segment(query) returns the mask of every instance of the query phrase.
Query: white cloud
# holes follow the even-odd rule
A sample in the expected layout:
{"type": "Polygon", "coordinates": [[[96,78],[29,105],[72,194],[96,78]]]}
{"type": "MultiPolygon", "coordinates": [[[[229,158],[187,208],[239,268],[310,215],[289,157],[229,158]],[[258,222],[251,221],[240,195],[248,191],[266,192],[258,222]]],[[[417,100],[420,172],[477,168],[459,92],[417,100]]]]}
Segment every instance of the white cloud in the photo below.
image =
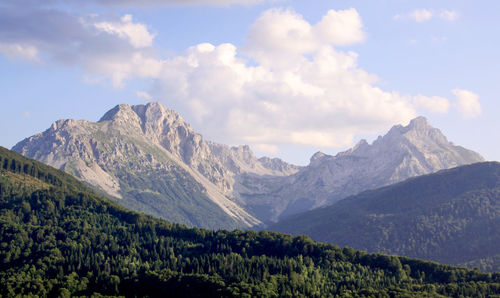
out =
{"type": "Polygon", "coordinates": [[[142,91],[136,91],[136,96],[139,98],[143,99],[147,101],[151,101],[153,98],[148,92],[142,91]]]}
{"type": "Polygon", "coordinates": [[[409,97],[382,90],[374,85],[377,80],[376,76],[367,73],[357,66],[357,53],[338,51],[332,46],[363,41],[364,35],[361,21],[355,10],[335,12],[329,11],[318,24],[312,25],[297,14],[289,10],[278,10],[273,9],[263,13],[251,28],[243,49],[248,58],[240,57],[238,48],[231,44],[214,45],[202,44],[190,48],[183,55],[164,61],[162,71],[150,93],[188,118],[207,138],[233,144],[247,143],[260,148],[272,148],[286,144],[319,147],[344,147],[351,144],[356,134],[377,132],[393,124],[406,122],[416,115],[416,107],[409,97]],[[344,31],[352,33],[347,35],[337,34],[337,27],[342,22],[344,31]]]}
{"type": "Polygon", "coordinates": [[[85,62],[85,68],[98,77],[103,75],[106,78],[110,79],[114,88],[123,88],[126,80],[135,77],[143,77],[156,78],[161,71],[163,61],[152,58],[145,54],[140,52],[120,53],[115,53],[111,52],[100,56],[90,57],[85,62]]]}
{"type": "Polygon", "coordinates": [[[365,35],[361,18],[357,11],[353,7],[352,9],[335,11],[330,9],[322,19],[314,28],[315,33],[318,39],[322,40],[324,43],[328,43],[332,45],[342,46],[343,45],[348,45],[364,41],[365,35]]]}
{"type": "Polygon", "coordinates": [[[418,96],[414,96],[413,100],[416,105],[423,108],[428,111],[434,113],[446,113],[449,111],[450,103],[448,99],[442,97],[436,96],[429,97],[421,95],[416,95],[418,96]]]}
{"type": "Polygon", "coordinates": [[[77,66],[81,67],[89,77],[88,81],[94,81],[103,78],[110,81],[115,87],[122,87],[126,79],[133,77],[155,77],[161,69],[161,60],[157,58],[152,43],[154,35],[149,32],[144,24],[133,22],[132,16],[127,15],[117,20],[103,20],[99,15],[80,15],[61,10],[32,6],[21,7],[16,3],[4,6],[0,11],[0,53],[10,58],[19,57],[27,60],[48,63],[56,62],[63,65],[77,66]]]}
{"type": "Polygon", "coordinates": [[[468,119],[477,117],[482,114],[482,109],[480,104],[478,95],[468,90],[460,89],[453,89],[452,92],[457,98],[457,103],[454,105],[464,118],[468,119]]]}
{"type": "Polygon", "coordinates": [[[418,9],[410,13],[410,17],[417,22],[424,22],[432,18],[433,14],[433,12],[429,10],[425,9],[418,9]]]}
{"type": "Polygon", "coordinates": [[[347,10],[329,10],[319,23],[313,26],[300,15],[291,10],[271,9],[264,12],[255,22],[251,27],[243,52],[253,58],[262,65],[275,67],[289,67],[294,64],[298,63],[305,58],[304,54],[310,54],[316,52],[321,46],[337,46],[348,45],[364,41],[365,35],[362,29],[362,22],[360,17],[356,10],[351,8],[347,10]]]}
{"type": "Polygon", "coordinates": [[[443,20],[450,21],[454,21],[458,18],[459,14],[454,10],[445,10],[437,11],[430,9],[417,9],[407,14],[398,14],[394,15],[393,20],[402,20],[406,19],[416,21],[414,22],[422,23],[430,20],[433,18],[439,18],[443,20]]]}
{"type": "Polygon", "coordinates": [[[25,46],[17,43],[8,43],[0,41],[0,53],[11,59],[19,58],[25,60],[35,62],[39,61],[38,53],[38,49],[36,47],[29,45],[25,46]]]}
{"type": "Polygon", "coordinates": [[[154,38],[154,34],[150,34],[147,28],[144,24],[137,23],[133,23],[131,15],[127,14],[120,19],[120,22],[98,22],[93,25],[99,30],[111,34],[115,34],[121,38],[127,39],[130,43],[130,44],[136,48],[148,47],[152,46],[152,43],[154,38]]]}
{"type": "Polygon", "coordinates": [[[83,68],[90,81],[104,77],[110,80],[115,87],[122,87],[128,78],[141,77],[154,78],[154,83],[149,92],[139,91],[136,95],[147,100],[154,97],[182,114],[209,139],[232,144],[246,143],[258,147],[260,151],[276,152],[281,145],[294,145],[337,148],[351,145],[355,135],[375,133],[397,123],[405,123],[417,114],[417,108],[444,113],[446,103],[439,97],[409,96],[383,90],[376,86],[377,78],[357,66],[357,53],[334,48],[361,42],[365,39],[361,18],[355,9],[328,11],[318,23],[312,24],[293,11],[274,9],[266,11],[252,25],[244,45],[240,47],[230,44],[213,45],[207,42],[189,48],[181,55],[163,60],[158,57],[153,46],[154,36],[144,24],[136,22],[128,15],[116,20],[105,20],[98,16],[84,16],[54,9],[29,8],[21,14],[7,10],[0,10],[0,43],[19,44],[26,48],[32,47],[37,50],[37,56],[46,60],[83,68]]]}

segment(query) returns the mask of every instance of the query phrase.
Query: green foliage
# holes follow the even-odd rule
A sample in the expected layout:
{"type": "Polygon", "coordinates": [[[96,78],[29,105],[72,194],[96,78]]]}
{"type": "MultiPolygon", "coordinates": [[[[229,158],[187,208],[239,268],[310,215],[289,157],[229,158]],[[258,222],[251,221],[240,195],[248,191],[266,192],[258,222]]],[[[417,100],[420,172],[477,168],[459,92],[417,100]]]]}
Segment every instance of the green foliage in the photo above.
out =
{"type": "Polygon", "coordinates": [[[275,231],[307,235],[318,241],[328,242],[343,246],[351,246],[357,249],[401,255],[431,260],[449,264],[466,265],[472,268],[477,267],[491,272],[500,270],[500,200],[500,163],[478,163],[411,179],[397,184],[364,193],[348,198],[330,206],[290,217],[269,228],[275,231]]]}
{"type": "MultiPolygon", "coordinates": [[[[0,169],[11,172],[12,173],[24,175],[35,178],[40,182],[72,191],[91,191],[90,188],[73,177],[44,164],[25,157],[17,153],[0,146],[0,169]]],[[[26,183],[22,183],[24,188],[26,183]]]]}
{"type": "Polygon", "coordinates": [[[142,170],[139,175],[135,172],[124,169],[115,173],[121,183],[120,184],[121,192],[124,196],[118,202],[126,208],[144,213],[173,222],[184,224],[188,226],[205,227],[214,229],[223,227],[232,228],[241,228],[242,224],[238,222],[228,215],[217,205],[208,198],[201,185],[195,181],[185,170],[181,169],[176,166],[172,166],[169,170],[151,168],[142,170]]]}
{"type": "MultiPolygon", "coordinates": [[[[442,265],[418,260],[380,254],[372,254],[315,242],[304,236],[297,237],[265,231],[215,231],[188,227],[169,223],[123,209],[115,203],[103,199],[71,178],[65,173],[48,168],[42,178],[53,187],[27,191],[22,184],[12,183],[7,174],[0,182],[0,296],[32,295],[45,296],[96,296],[205,297],[298,297],[370,296],[383,297],[489,296],[500,293],[500,275],[442,265]]],[[[0,151],[1,159],[17,163],[25,160],[15,154],[7,155],[0,151]]]]}

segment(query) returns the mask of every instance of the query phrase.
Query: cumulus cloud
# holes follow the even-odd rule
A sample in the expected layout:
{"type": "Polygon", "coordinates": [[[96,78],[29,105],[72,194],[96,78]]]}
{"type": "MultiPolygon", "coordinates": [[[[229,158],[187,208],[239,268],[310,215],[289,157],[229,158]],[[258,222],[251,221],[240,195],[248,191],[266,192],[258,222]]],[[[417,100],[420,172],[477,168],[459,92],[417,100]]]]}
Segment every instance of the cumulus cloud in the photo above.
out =
{"type": "Polygon", "coordinates": [[[431,10],[423,9],[418,9],[410,13],[410,18],[411,18],[417,22],[424,22],[428,20],[433,16],[433,12],[429,11],[431,10]]]}
{"type": "Polygon", "coordinates": [[[449,111],[450,103],[448,99],[443,97],[435,96],[431,96],[431,97],[420,95],[416,95],[418,96],[414,96],[413,100],[416,105],[423,108],[428,111],[434,113],[446,113],[449,111]]]}
{"type": "MultiPolygon", "coordinates": [[[[360,68],[357,63],[358,54],[340,48],[361,42],[366,38],[361,18],[355,9],[328,11],[318,23],[312,24],[292,10],[274,9],[263,12],[250,28],[247,38],[241,47],[229,43],[217,45],[204,43],[193,46],[180,55],[166,59],[159,58],[153,46],[155,36],[146,25],[136,21],[129,15],[114,19],[104,19],[97,15],[83,15],[55,9],[36,7],[14,10],[0,9],[0,54],[32,59],[40,59],[80,67],[91,76],[90,81],[103,77],[109,79],[116,88],[124,85],[127,79],[137,77],[154,78],[154,83],[148,91],[137,91],[136,96],[148,100],[155,98],[182,114],[209,139],[232,144],[249,144],[262,151],[276,153],[282,145],[295,145],[328,148],[339,148],[351,145],[356,135],[376,133],[396,123],[405,123],[416,115],[418,109],[444,114],[450,106],[446,98],[419,95],[413,96],[387,91],[377,87],[378,78],[360,68]]],[[[471,112],[471,98],[459,92],[457,97],[469,98],[460,100],[457,108],[471,112]]]]}
{"type": "Polygon", "coordinates": [[[314,26],[293,11],[272,9],[263,13],[251,27],[243,49],[245,56],[240,55],[238,48],[231,44],[202,44],[189,48],[183,55],[163,61],[163,68],[151,91],[154,96],[185,115],[193,115],[189,118],[209,138],[234,144],[245,143],[267,149],[286,144],[331,148],[349,146],[356,134],[377,132],[393,124],[406,122],[416,115],[416,108],[410,97],[382,90],[375,85],[378,78],[357,67],[357,54],[338,50],[334,46],[346,45],[362,41],[365,35],[362,29],[362,23],[357,12],[352,9],[344,11],[330,11],[314,26]]]}
{"type": "Polygon", "coordinates": [[[348,45],[360,42],[364,40],[365,34],[362,29],[363,25],[360,17],[356,10],[352,8],[347,10],[331,10],[322,18],[320,22],[313,26],[300,15],[291,10],[273,9],[265,11],[250,28],[250,32],[246,39],[247,45],[243,48],[243,52],[256,60],[263,65],[276,67],[283,66],[288,67],[292,64],[304,59],[304,54],[310,54],[316,52],[321,46],[341,46],[348,45]]]}
{"type": "Polygon", "coordinates": [[[67,65],[74,65],[82,67],[86,72],[97,77],[109,78],[114,86],[118,87],[123,86],[125,79],[132,77],[152,77],[157,75],[161,68],[161,61],[156,58],[152,42],[154,35],[150,33],[145,25],[133,21],[131,16],[127,15],[117,20],[103,20],[99,15],[81,15],[61,10],[34,6],[22,7],[15,4],[3,6],[0,10],[0,53],[8,57],[19,57],[27,60],[47,62],[55,62],[67,65]]]}
{"type": "Polygon", "coordinates": [[[132,23],[132,17],[129,13],[120,19],[120,22],[98,22],[93,25],[99,30],[110,34],[114,34],[120,37],[129,41],[131,45],[137,48],[148,47],[152,46],[154,35],[149,32],[147,28],[144,24],[136,23],[132,23]]]}
{"type": "Polygon", "coordinates": [[[468,119],[477,117],[482,114],[482,109],[480,104],[478,95],[468,90],[460,89],[453,89],[452,92],[457,98],[457,103],[454,105],[464,118],[468,119]]]}
{"type": "Polygon", "coordinates": [[[458,17],[458,13],[453,10],[442,10],[438,11],[429,9],[418,9],[406,14],[396,14],[394,17],[395,20],[399,20],[404,19],[412,20],[418,23],[422,23],[430,20],[433,18],[437,18],[448,21],[455,21],[458,17]]]}
{"type": "Polygon", "coordinates": [[[353,8],[337,11],[333,10],[329,10],[319,23],[314,28],[314,32],[318,39],[322,40],[324,43],[328,43],[332,45],[348,45],[364,41],[365,35],[361,18],[357,11],[353,8]]]}

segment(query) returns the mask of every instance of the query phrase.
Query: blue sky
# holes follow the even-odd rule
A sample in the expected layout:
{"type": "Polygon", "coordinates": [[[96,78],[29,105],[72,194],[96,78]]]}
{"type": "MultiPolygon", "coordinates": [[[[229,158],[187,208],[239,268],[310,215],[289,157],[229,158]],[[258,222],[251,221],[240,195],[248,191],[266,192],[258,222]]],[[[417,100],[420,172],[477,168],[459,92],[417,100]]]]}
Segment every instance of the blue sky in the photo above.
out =
{"type": "Polygon", "coordinates": [[[296,164],[307,164],[310,156],[319,150],[332,155],[346,149],[364,137],[370,142],[395,124],[404,124],[417,115],[424,115],[453,142],[481,153],[487,160],[500,160],[499,104],[500,85],[498,81],[500,36],[496,31],[500,25],[496,13],[500,8],[498,1],[482,1],[481,5],[468,1],[300,1],[210,0],[177,1],[171,0],[91,0],[84,5],[75,0],[1,0],[0,5],[0,82],[2,111],[0,145],[10,148],[20,140],[47,129],[54,120],[69,118],[96,121],[109,109],[119,103],[136,104],[158,101],[178,112],[207,139],[233,145],[248,143],[258,155],[277,156],[296,164]]]}

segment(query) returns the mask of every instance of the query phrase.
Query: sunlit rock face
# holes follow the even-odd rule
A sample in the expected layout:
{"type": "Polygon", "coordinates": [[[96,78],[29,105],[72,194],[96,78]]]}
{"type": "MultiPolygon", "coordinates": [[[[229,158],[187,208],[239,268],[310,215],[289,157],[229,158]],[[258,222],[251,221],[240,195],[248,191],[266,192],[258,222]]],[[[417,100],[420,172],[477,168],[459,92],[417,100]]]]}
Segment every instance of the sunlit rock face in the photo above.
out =
{"type": "Polygon", "coordinates": [[[51,127],[44,132],[28,138],[15,145],[13,150],[58,168],[63,169],[119,201],[128,207],[170,220],[196,226],[219,228],[246,227],[260,224],[259,220],[247,212],[235,202],[234,186],[237,175],[244,173],[281,176],[296,173],[299,168],[277,159],[257,159],[247,146],[231,147],[211,142],[207,142],[177,113],[157,103],[150,103],[146,105],[119,105],[110,110],[97,122],[69,120],[60,120],[53,123],[51,127]],[[214,224],[199,224],[204,221],[198,218],[212,211],[210,208],[219,208],[220,213],[229,219],[213,220],[214,224]],[[208,201],[200,205],[194,198],[192,202],[182,202],[183,195],[190,198],[197,197],[203,198],[208,201]],[[157,208],[162,204],[169,205],[164,208],[157,208]],[[185,193],[177,194],[178,189],[185,193]],[[172,193],[166,194],[171,189],[172,193]]]}
{"type": "Polygon", "coordinates": [[[369,144],[364,139],[351,149],[333,156],[319,152],[313,155],[308,166],[300,167],[289,164],[277,158],[256,157],[247,145],[233,147],[204,140],[179,114],[157,103],[151,103],[144,105],[119,105],[109,111],[97,122],[81,120],[58,120],[44,132],[26,139],[14,146],[13,150],[51,165],[65,170],[119,201],[130,208],[170,220],[196,226],[217,228],[248,227],[276,221],[289,215],[325,205],[362,191],[398,182],[408,178],[457,166],[483,161],[479,154],[450,143],[438,129],[431,127],[425,118],[419,117],[411,121],[408,126],[396,125],[384,136],[369,144]]]}
{"type": "Polygon", "coordinates": [[[363,139],[355,146],[347,151],[332,156],[319,152],[312,156],[309,165],[301,169],[298,173],[285,177],[264,178],[248,174],[240,178],[239,194],[242,199],[248,205],[248,209],[260,213],[261,219],[273,222],[290,215],[328,204],[362,191],[375,188],[404,180],[408,178],[462,165],[485,161],[479,154],[449,142],[439,129],[433,128],[424,117],[419,117],[412,120],[407,127],[399,125],[392,127],[386,135],[377,139],[370,145],[363,139]]]}

